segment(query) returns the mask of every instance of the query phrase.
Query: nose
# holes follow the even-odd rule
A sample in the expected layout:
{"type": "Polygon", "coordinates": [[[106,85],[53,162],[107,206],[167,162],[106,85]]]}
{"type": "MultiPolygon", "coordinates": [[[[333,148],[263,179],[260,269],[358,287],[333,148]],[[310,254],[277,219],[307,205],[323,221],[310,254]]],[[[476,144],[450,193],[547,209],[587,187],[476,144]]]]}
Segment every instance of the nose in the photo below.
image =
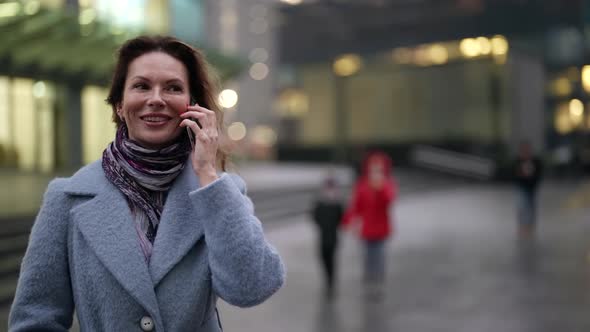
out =
{"type": "Polygon", "coordinates": [[[148,106],[156,108],[160,108],[164,106],[165,105],[165,101],[162,97],[160,89],[156,88],[152,90],[154,91],[153,92],[149,97],[148,102],[148,106]]]}

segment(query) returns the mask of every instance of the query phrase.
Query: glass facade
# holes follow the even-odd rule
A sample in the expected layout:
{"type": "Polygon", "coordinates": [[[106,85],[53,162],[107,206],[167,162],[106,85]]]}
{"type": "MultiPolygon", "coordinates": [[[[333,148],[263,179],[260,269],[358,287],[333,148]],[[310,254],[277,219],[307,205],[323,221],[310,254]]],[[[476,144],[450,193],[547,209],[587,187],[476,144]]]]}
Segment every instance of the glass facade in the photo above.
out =
{"type": "Polygon", "coordinates": [[[82,157],[84,163],[89,163],[100,158],[104,149],[113,139],[116,131],[115,126],[111,119],[112,112],[110,106],[105,103],[108,92],[104,87],[92,86],[88,86],[83,89],[82,94],[82,149],[83,153],[82,157]]]}
{"type": "MultiPolygon", "coordinates": [[[[89,163],[100,158],[103,150],[114,137],[115,127],[111,119],[111,110],[105,101],[107,93],[105,86],[87,85],[80,83],[64,81],[59,77],[42,81],[35,79],[35,73],[31,72],[31,77],[0,76],[0,167],[40,173],[49,173],[73,167],[78,163],[89,163]]],[[[143,31],[154,33],[168,33],[170,29],[170,7],[174,8],[174,2],[165,0],[140,0],[126,1],[104,0],[78,0],[81,28],[95,19],[111,24],[111,32],[114,36],[122,30],[143,31]]],[[[60,10],[68,3],[63,0],[44,0],[39,2],[42,7],[52,10],[60,10]]],[[[185,1],[181,11],[192,10],[199,2],[185,1]]],[[[185,24],[177,29],[191,30],[186,27],[191,24],[195,25],[195,21],[187,19],[188,13],[184,13],[185,24]]]]}
{"type": "Polygon", "coordinates": [[[421,142],[441,142],[457,140],[477,142],[485,145],[508,141],[510,133],[510,110],[507,83],[506,52],[500,60],[492,55],[491,50],[483,54],[471,56],[462,55],[458,41],[444,46],[445,57],[438,51],[432,52],[430,60],[421,59],[419,49],[438,49],[423,45],[414,50],[406,49],[406,60],[399,50],[371,57],[360,57],[349,64],[339,62],[302,65],[296,68],[295,86],[308,102],[304,108],[295,112],[288,112],[291,99],[279,95],[277,108],[283,117],[294,119],[298,130],[290,131],[294,137],[281,137],[285,141],[305,146],[338,144],[344,141],[350,144],[397,144],[421,142]]]}
{"type": "Polygon", "coordinates": [[[55,101],[56,97],[54,85],[49,82],[40,81],[36,82],[30,79],[15,77],[0,77],[0,118],[2,123],[0,127],[0,165],[15,167],[27,171],[50,172],[54,170],[55,164],[55,101]]]}

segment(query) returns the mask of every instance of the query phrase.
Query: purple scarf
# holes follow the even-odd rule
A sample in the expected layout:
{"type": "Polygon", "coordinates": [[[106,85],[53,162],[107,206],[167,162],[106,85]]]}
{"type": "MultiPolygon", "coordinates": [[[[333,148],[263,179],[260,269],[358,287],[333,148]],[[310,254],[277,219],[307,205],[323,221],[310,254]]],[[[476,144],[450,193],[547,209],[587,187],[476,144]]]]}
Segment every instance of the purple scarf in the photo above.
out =
{"type": "Polygon", "coordinates": [[[183,169],[187,158],[191,150],[185,135],[181,135],[178,141],[167,147],[158,150],[145,148],[128,138],[128,130],[126,125],[121,125],[117,131],[115,139],[103,152],[102,165],[107,178],[124,194],[135,219],[135,226],[139,239],[139,243],[147,262],[149,262],[160,219],[167,193],[173,182],[183,169]]]}

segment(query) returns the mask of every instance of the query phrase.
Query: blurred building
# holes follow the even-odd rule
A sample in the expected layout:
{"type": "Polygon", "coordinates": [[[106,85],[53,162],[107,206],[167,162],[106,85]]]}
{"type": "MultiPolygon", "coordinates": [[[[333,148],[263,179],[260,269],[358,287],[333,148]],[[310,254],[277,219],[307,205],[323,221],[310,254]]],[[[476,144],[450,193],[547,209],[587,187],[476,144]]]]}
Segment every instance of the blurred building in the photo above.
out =
{"type": "Polygon", "coordinates": [[[277,21],[276,10],[279,0],[206,0],[207,14],[205,28],[209,45],[226,53],[235,54],[244,61],[245,68],[242,73],[223,85],[227,90],[223,92],[220,102],[224,106],[228,135],[235,145],[234,156],[240,158],[251,158],[266,159],[273,158],[277,134],[276,128],[278,117],[273,111],[272,104],[276,83],[276,33],[277,21]]]}
{"type": "MultiPolygon", "coordinates": [[[[159,34],[171,34],[203,49],[224,83],[238,85],[230,81],[245,67],[246,61],[238,57],[246,46],[234,43],[240,40],[241,34],[228,39],[227,12],[218,10],[219,5],[225,11],[228,3],[236,5],[238,1],[174,0],[136,0],[130,1],[106,0],[14,0],[0,3],[0,167],[36,172],[48,172],[71,169],[100,158],[102,151],[114,136],[114,126],[110,119],[111,111],[105,100],[114,62],[114,52],[124,40],[142,33],[159,34]]],[[[264,15],[264,9],[250,11],[252,15],[264,15]]],[[[236,107],[227,101],[223,104],[229,108],[236,107]]],[[[234,27],[234,34],[241,33],[238,27],[234,27]]],[[[263,95],[258,89],[250,93],[263,95]]],[[[267,47],[262,39],[259,47],[267,47]]],[[[244,109],[260,107],[245,105],[244,109]]]]}
{"type": "Polygon", "coordinates": [[[389,151],[401,162],[406,161],[413,146],[427,144],[487,157],[503,163],[520,140],[530,140],[539,151],[546,151],[590,130],[590,117],[587,108],[590,85],[590,67],[586,67],[588,38],[586,25],[589,21],[588,1],[518,0],[376,0],[372,1],[334,0],[305,1],[286,0],[280,11],[281,22],[279,37],[280,71],[278,75],[275,110],[280,116],[278,156],[282,159],[347,160],[363,148],[378,147],[389,151]]]}

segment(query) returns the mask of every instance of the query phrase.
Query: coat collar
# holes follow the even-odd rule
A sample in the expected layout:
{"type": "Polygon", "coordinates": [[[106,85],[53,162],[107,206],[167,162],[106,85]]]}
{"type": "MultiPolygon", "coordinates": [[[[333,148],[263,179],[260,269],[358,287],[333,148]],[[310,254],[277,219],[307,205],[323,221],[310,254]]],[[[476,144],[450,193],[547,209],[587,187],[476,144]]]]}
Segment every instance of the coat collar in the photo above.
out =
{"type": "Polygon", "coordinates": [[[159,317],[158,305],[154,290],[158,284],[188,252],[204,234],[201,221],[194,219],[193,207],[189,199],[189,192],[198,188],[199,182],[193,171],[189,160],[171,188],[165,204],[154,246],[150,263],[146,262],[139,245],[131,213],[124,195],[106,178],[100,160],[81,169],[71,177],[65,189],[67,194],[79,196],[90,196],[94,198],[74,207],[71,211],[72,217],[92,249],[110,272],[126,290],[156,318],[159,317]]]}
{"type": "Polygon", "coordinates": [[[199,220],[195,220],[195,215],[192,203],[189,198],[189,193],[199,188],[199,182],[189,161],[185,166],[183,170],[176,180],[169,192],[162,214],[157,235],[155,240],[149,268],[155,287],[166,275],[189,251],[204,235],[204,231],[202,223],[207,221],[199,220]]]}

